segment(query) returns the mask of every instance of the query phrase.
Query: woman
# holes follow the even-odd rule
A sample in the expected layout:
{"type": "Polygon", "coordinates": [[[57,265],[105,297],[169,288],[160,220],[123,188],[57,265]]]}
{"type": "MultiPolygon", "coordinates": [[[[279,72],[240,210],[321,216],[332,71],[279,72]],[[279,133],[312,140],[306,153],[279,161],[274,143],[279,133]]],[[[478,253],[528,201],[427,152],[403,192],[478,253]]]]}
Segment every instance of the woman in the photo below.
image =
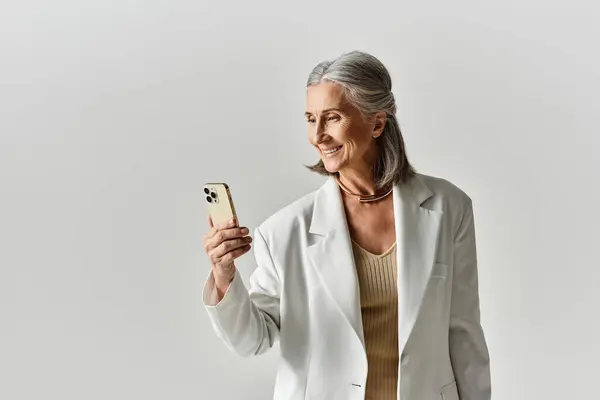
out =
{"type": "Polygon", "coordinates": [[[379,60],[363,52],[351,52],[317,65],[308,78],[306,112],[309,140],[319,153],[321,160],[309,169],[329,177],[323,186],[275,213],[255,229],[253,242],[257,267],[250,278],[248,289],[237,273],[234,260],[250,250],[248,230],[234,222],[214,227],[209,217],[210,230],[205,237],[205,248],[213,267],[203,291],[203,300],[216,332],[231,350],[243,356],[263,354],[279,339],[281,355],[273,399],[318,399],[485,400],[491,397],[488,349],[480,323],[476,251],[472,199],[448,181],[416,173],[406,157],[402,136],[395,115],[396,110],[389,73],[379,60]]]}

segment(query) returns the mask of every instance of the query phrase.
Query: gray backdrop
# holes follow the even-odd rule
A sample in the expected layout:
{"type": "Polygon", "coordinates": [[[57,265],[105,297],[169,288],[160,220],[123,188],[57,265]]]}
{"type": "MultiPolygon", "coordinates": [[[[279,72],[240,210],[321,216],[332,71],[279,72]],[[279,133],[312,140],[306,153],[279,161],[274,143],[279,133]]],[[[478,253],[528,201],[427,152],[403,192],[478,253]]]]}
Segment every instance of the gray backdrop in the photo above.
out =
{"type": "MultiPolygon", "coordinates": [[[[465,190],[474,200],[479,255],[482,317],[491,353],[494,399],[596,399],[600,351],[598,226],[600,213],[598,137],[600,55],[597,50],[599,6],[591,1],[389,1],[219,2],[173,0],[123,1],[22,1],[1,4],[0,31],[0,399],[76,399],[267,399],[271,396],[278,348],[259,358],[243,359],[231,354],[213,333],[201,301],[201,289],[210,267],[201,242],[207,227],[201,185],[208,180],[229,182],[243,224],[252,229],[275,211],[324,182],[301,166],[316,161],[317,152],[308,144],[304,115],[305,78],[316,62],[356,49],[372,52],[388,66],[393,78],[399,120],[411,159],[421,172],[447,178],[465,190]]],[[[255,267],[250,253],[237,262],[245,280],[255,267]]]]}

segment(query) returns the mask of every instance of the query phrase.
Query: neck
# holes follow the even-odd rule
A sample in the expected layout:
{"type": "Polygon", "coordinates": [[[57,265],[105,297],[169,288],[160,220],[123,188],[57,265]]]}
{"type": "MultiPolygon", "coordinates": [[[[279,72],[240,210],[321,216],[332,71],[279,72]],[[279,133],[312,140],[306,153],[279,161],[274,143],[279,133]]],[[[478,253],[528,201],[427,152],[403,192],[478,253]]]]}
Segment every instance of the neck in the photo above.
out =
{"type": "Polygon", "coordinates": [[[341,180],[340,176],[336,176],[335,178],[342,192],[342,198],[345,204],[351,203],[355,200],[363,204],[372,204],[383,201],[391,194],[393,188],[386,189],[385,192],[374,192],[373,194],[367,195],[363,193],[351,191],[341,180]]]}
{"type": "Polygon", "coordinates": [[[366,195],[359,193],[353,192],[349,189],[343,184],[338,176],[334,177],[340,187],[343,202],[347,206],[357,202],[364,205],[368,207],[377,205],[377,203],[385,203],[392,191],[392,188],[386,189],[385,193],[383,192],[376,193],[373,195],[366,195]]]}
{"type": "Polygon", "coordinates": [[[352,192],[363,195],[372,195],[376,193],[376,187],[372,170],[346,170],[342,171],[339,171],[339,179],[344,186],[352,192]]]}

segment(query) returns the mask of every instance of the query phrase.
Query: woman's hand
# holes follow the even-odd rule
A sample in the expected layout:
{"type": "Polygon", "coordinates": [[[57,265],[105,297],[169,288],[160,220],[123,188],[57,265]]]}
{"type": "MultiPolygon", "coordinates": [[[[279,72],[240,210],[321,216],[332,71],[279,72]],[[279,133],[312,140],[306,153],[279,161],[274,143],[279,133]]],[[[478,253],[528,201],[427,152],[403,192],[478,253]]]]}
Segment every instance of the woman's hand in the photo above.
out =
{"type": "Polygon", "coordinates": [[[210,215],[208,219],[210,229],[204,237],[204,244],[205,250],[210,260],[213,274],[219,295],[219,300],[223,295],[229,286],[235,275],[236,268],[234,262],[235,259],[246,253],[250,250],[252,238],[246,235],[250,232],[247,227],[238,227],[235,218],[227,222],[215,226],[210,215]]]}

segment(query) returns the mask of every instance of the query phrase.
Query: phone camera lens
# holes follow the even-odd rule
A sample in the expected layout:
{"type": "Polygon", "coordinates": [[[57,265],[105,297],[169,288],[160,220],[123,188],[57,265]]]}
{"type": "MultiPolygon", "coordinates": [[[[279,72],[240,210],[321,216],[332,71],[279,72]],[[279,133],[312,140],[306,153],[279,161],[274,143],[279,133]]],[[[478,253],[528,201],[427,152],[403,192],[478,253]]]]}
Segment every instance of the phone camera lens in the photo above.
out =
{"type": "Polygon", "coordinates": [[[212,198],[209,196],[207,196],[206,199],[210,204],[212,202],[212,198]]]}
{"type": "Polygon", "coordinates": [[[208,188],[204,188],[204,192],[207,196],[209,193],[209,189],[208,188]]]}
{"type": "Polygon", "coordinates": [[[216,193],[215,192],[211,192],[210,194],[212,198],[216,198],[216,193]]]}

